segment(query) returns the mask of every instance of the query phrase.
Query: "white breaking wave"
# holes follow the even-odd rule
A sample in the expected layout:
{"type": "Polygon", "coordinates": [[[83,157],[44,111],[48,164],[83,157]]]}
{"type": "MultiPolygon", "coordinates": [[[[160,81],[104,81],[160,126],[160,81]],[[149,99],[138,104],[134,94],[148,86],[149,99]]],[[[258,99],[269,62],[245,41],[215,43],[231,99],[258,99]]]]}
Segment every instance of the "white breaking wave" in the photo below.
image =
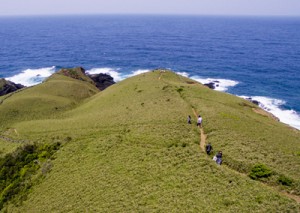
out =
{"type": "Polygon", "coordinates": [[[138,69],[140,70],[132,71],[131,74],[126,75],[126,78],[138,75],[144,73],[151,71],[147,69],[138,69]]]}
{"type": "Polygon", "coordinates": [[[189,74],[186,72],[175,72],[178,74],[185,77],[189,77],[189,74]]]}
{"type": "Polygon", "coordinates": [[[219,91],[223,91],[223,92],[228,90],[230,88],[228,87],[233,87],[240,83],[238,82],[233,80],[223,79],[205,78],[204,78],[197,76],[188,76],[190,75],[186,72],[176,72],[176,73],[185,77],[188,77],[203,84],[214,83],[215,87],[215,90],[219,91]]]}
{"type": "Polygon", "coordinates": [[[140,69],[133,71],[132,71],[128,74],[123,74],[118,71],[121,69],[117,68],[115,69],[113,68],[94,68],[90,70],[85,71],[90,74],[101,74],[99,73],[107,74],[113,77],[114,81],[118,82],[127,78],[137,75],[147,72],[151,71],[150,70],[144,69],[140,69]]]}
{"type": "Polygon", "coordinates": [[[233,87],[240,83],[238,82],[233,80],[223,79],[204,78],[194,77],[192,76],[191,78],[203,84],[211,83],[211,82],[215,83],[215,90],[219,91],[223,91],[223,92],[228,90],[230,88],[228,87],[233,87]]]}
{"type": "Polygon", "coordinates": [[[245,99],[249,99],[250,98],[259,102],[259,106],[263,109],[277,117],[280,121],[300,130],[300,116],[296,111],[292,110],[290,110],[282,109],[282,107],[286,102],[282,100],[267,97],[257,96],[248,97],[246,96],[239,96],[245,99]]]}
{"type": "Polygon", "coordinates": [[[32,86],[40,83],[46,78],[53,74],[55,71],[55,66],[50,67],[35,69],[27,69],[18,74],[11,77],[6,78],[6,79],[15,83],[21,84],[25,86],[32,86]]]}
{"type": "Polygon", "coordinates": [[[123,80],[124,79],[121,74],[121,73],[117,72],[121,69],[117,68],[116,69],[110,68],[93,68],[91,69],[86,71],[87,73],[92,74],[98,74],[102,73],[103,74],[107,74],[111,76],[112,78],[113,76],[114,81],[118,82],[119,81],[123,80]]]}

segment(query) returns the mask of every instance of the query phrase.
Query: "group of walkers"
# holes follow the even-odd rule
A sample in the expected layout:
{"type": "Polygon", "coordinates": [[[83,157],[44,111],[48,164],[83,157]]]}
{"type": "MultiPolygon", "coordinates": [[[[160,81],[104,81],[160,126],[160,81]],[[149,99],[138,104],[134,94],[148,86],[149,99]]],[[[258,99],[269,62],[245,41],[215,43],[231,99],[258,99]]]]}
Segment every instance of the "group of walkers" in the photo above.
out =
{"type": "MultiPolygon", "coordinates": [[[[197,126],[202,127],[202,119],[201,115],[199,115],[197,121],[197,126]]],[[[191,120],[191,116],[189,114],[188,116],[188,124],[192,124],[191,120]]]]}
{"type": "MultiPolygon", "coordinates": [[[[222,163],[222,151],[219,151],[213,158],[214,161],[219,165],[223,164],[222,163]]],[[[206,148],[206,151],[207,155],[210,155],[212,150],[213,150],[212,144],[208,143],[205,148],[206,148]]],[[[198,115],[197,122],[197,126],[202,127],[202,119],[201,115],[198,115]]],[[[187,120],[188,124],[192,124],[191,117],[192,116],[188,115],[188,119],[187,120]]]]}

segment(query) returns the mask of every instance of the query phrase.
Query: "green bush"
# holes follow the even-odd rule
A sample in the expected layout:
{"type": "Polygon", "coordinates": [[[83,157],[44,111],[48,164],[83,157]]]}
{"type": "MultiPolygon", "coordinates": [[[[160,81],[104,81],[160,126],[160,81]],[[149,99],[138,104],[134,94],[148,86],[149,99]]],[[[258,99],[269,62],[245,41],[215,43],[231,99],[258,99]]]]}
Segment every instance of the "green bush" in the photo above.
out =
{"type": "Polygon", "coordinates": [[[179,93],[181,93],[183,90],[183,88],[178,88],[177,91],[179,93]]]}
{"type": "Polygon", "coordinates": [[[280,175],[282,176],[279,176],[278,181],[279,184],[286,186],[290,186],[294,183],[293,182],[290,178],[283,176],[285,175],[280,175]]]}
{"type": "Polygon", "coordinates": [[[266,165],[262,164],[257,164],[256,166],[255,164],[251,171],[249,175],[250,178],[255,180],[263,178],[266,178],[272,175],[272,170],[267,167],[266,165]]]}
{"type": "MultiPolygon", "coordinates": [[[[45,145],[37,144],[28,144],[18,148],[14,153],[7,154],[6,156],[0,159],[0,192],[1,190],[0,199],[0,211],[6,202],[11,200],[19,194],[20,194],[21,198],[31,186],[31,176],[35,174],[39,170],[41,166],[41,161],[48,159],[58,150],[61,144],[59,143],[52,144],[43,144],[45,145]]],[[[43,167],[44,173],[50,170],[50,164],[51,163],[47,162],[49,165],[43,167]]]]}

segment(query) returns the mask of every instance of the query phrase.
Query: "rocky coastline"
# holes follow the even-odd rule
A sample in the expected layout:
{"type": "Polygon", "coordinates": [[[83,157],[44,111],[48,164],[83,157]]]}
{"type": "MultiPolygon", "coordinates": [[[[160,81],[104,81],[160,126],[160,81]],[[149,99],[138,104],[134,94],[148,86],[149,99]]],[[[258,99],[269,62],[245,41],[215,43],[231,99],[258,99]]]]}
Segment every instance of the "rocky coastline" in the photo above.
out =
{"type": "Polygon", "coordinates": [[[203,85],[206,86],[211,89],[216,89],[214,88],[219,87],[219,84],[220,82],[216,80],[205,84],[203,85]]]}
{"type": "MultiPolygon", "coordinates": [[[[99,74],[88,74],[84,68],[80,67],[77,67],[73,68],[64,68],[55,73],[63,75],[79,80],[86,81],[93,84],[101,91],[105,90],[108,87],[116,83],[114,80],[110,75],[101,73],[99,74]]],[[[1,78],[0,81],[0,96],[3,96],[17,91],[21,89],[25,88],[27,87],[21,84],[17,84],[11,81],[1,78]]]]}
{"type": "Polygon", "coordinates": [[[14,92],[23,88],[25,88],[25,86],[21,84],[17,84],[13,82],[7,80],[3,78],[1,78],[0,81],[0,96],[1,96],[14,92]]]}

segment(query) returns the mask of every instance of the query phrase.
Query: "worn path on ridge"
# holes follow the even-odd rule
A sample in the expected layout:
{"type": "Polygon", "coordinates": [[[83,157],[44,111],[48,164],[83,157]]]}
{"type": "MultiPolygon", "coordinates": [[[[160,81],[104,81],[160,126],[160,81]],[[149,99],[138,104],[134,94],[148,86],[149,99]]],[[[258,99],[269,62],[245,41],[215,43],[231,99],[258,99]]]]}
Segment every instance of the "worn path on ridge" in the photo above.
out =
{"type": "MultiPolygon", "coordinates": [[[[206,138],[206,136],[202,127],[199,126],[200,134],[200,141],[199,143],[201,150],[205,152],[206,138]]],[[[194,114],[196,118],[197,121],[198,115],[195,109],[193,107],[192,109],[194,114]]],[[[159,74],[158,80],[161,80],[164,72],[162,71],[160,71],[160,76],[159,74]]]]}
{"type": "MultiPolygon", "coordinates": [[[[200,131],[200,144],[199,142],[200,148],[203,149],[201,150],[205,152],[206,138],[206,136],[202,127],[198,126],[200,127],[198,127],[200,131]]],[[[198,117],[198,114],[194,108],[192,108],[194,114],[197,120],[198,117]]]]}

